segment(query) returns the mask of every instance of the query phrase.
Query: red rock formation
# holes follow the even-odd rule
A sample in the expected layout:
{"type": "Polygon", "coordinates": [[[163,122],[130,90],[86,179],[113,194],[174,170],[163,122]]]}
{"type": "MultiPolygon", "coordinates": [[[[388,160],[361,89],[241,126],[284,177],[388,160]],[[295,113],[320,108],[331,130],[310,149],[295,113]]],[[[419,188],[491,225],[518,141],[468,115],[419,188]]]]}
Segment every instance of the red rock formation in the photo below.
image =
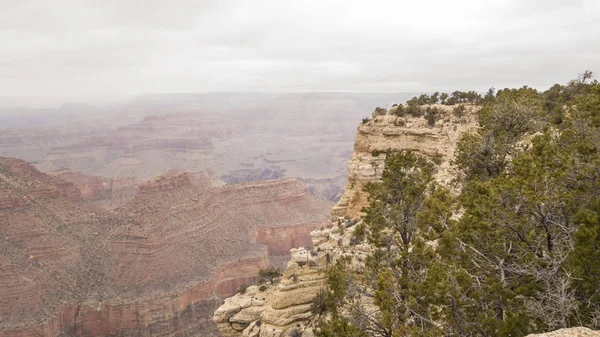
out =
{"type": "Polygon", "coordinates": [[[62,168],[48,173],[48,174],[73,183],[79,189],[81,198],[96,205],[110,209],[120,206],[133,199],[138,191],[138,186],[147,180],[141,178],[129,177],[110,177],[90,176],[68,168],[62,168]]]}
{"type": "Polygon", "coordinates": [[[296,247],[304,247],[308,249],[312,248],[312,240],[310,235],[310,231],[324,226],[329,225],[329,221],[322,220],[308,223],[304,223],[288,226],[284,228],[270,227],[261,226],[256,228],[256,242],[267,245],[270,256],[289,256],[290,249],[296,247]]]}
{"type": "Polygon", "coordinates": [[[207,190],[190,183],[190,176],[186,174],[169,174],[139,189],[144,191],[123,206],[109,212],[90,207],[73,184],[59,178],[40,173],[23,161],[0,158],[0,337],[57,336],[61,334],[83,336],[125,336],[142,335],[161,336],[192,335],[215,336],[217,331],[210,317],[222,298],[233,294],[241,284],[255,281],[258,270],[269,265],[272,257],[288,251],[294,245],[304,242],[310,230],[318,227],[328,217],[329,203],[310,195],[300,183],[294,180],[256,182],[207,190]]]}
{"type": "Polygon", "coordinates": [[[164,190],[172,190],[180,188],[191,185],[191,181],[190,176],[186,173],[181,173],[177,174],[172,174],[162,175],[156,178],[154,182],[149,182],[145,184],[139,186],[140,193],[151,193],[164,190]]]}

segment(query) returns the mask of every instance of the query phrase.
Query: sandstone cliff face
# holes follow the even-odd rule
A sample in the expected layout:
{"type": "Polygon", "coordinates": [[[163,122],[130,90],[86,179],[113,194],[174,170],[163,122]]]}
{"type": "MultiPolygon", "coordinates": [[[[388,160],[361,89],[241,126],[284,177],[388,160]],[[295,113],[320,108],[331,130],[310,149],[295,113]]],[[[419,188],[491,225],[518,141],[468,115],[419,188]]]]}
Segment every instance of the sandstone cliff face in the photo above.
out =
{"type": "Polygon", "coordinates": [[[61,334],[83,336],[217,336],[216,327],[210,318],[221,299],[234,293],[241,284],[255,282],[259,270],[267,267],[273,258],[285,258],[293,245],[306,245],[311,230],[322,226],[327,220],[330,204],[309,194],[305,187],[295,180],[258,182],[210,189],[196,187],[187,174],[176,174],[163,177],[143,186],[140,193],[124,206],[108,211],[92,207],[82,200],[80,191],[72,184],[39,172],[23,161],[0,158],[0,336],[57,336],[61,334]]]}
{"type": "Polygon", "coordinates": [[[458,117],[453,114],[451,106],[434,105],[443,112],[434,126],[430,126],[423,117],[397,117],[393,115],[393,110],[384,115],[377,116],[358,126],[354,147],[354,151],[347,166],[348,174],[348,182],[344,193],[332,210],[332,219],[339,217],[346,217],[355,218],[361,215],[361,210],[367,203],[367,196],[363,190],[367,183],[379,180],[383,172],[385,160],[385,152],[389,149],[393,152],[408,150],[430,158],[438,165],[436,176],[437,181],[451,188],[452,180],[455,175],[450,164],[453,157],[457,142],[461,134],[476,127],[474,112],[476,107],[468,106],[464,116],[458,117]]]}
{"type": "Polygon", "coordinates": [[[262,289],[257,286],[249,287],[245,293],[226,299],[224,304],[215,311],[213,318],[223,337],[235,337],[239,336],[250,337],[270,337],[291,336],[295,331],[305,336],[312,336],[312,328],[316,318],[311,311],[313,298],[326,287],[326,273],[328,266],[345,255],[351,259],[351,265],[358,271],[363,267],[362,263],[369,249],[364,245],[350,246],[349,242],[353,227],[341,234],[337,227],[316,230],[311,232],[313,248],[308,250],[301,248],[291,250],[291,258],[279,284],[262,289]]]}
{"type": "Polygon", "coordinates": [[[326,270],[330,264],[343,257],[350,259],[350,267],[360,273],[369,250],[368,245],[349,245],[355,227],[351,226],[342,231],[335,225],[341,217],[357,218],[361,215],[360,211],[367,203],[367,196],[363,191],[364,186],[381,178],[385,162],[385,153],[388,149],[392,151],[410,150],[430,158],[439,165],[435,178],[441,183],[451,187],[453,174],[450,164],[460,134],[476,126],[473,120],[474,107],[468,107],[465,115],[459,118],[452,113],[452,107],[438,106],[444,112],[435,125],[431,127],[423,117],[398,117],[390,113],[375,117],[359,125],[353,152],[348,165],[348,183],[341,199],[332,209],[332,221],[324,228],[311,232],[313,249],[293,249],[281,282],[261,292],[257,286],[250,287],[245,294],[239,294],[226,300],[224,305],[216,310],[213,318],[224,337],[279,337],[290,336],[296,331],[307,337],[313,336],[312,329],[316,318],[311,312],[312,299],[326,286],[326,270]]]}
{"type": "Polygon", "coordinates": [[[395,100],[408,99],[409,95],[345,93],[249,94],[214,93],[199,94],[142,95],[120,106],[104,107],[80,106],[66,110],[39,111],[26,116],[21,109],[7,110],[0,118],[0,156],[21,158],[32,163],[43,172],[50,172],[67,167],[87,175],[107,178],[132,177],[148,179],[171,170],[214,172],[214,178],[221,183],[236,183],[284,177],[300,179],[313,193],[337,202],[347,181],[344,166],[352,151],[356,125],[370,108],[395,100]],[[76,117],[70,114],[76,110],[76,117]],[[67,119],[60,116],[73,116],[67,119]]]}
{"type": "Polygon", "coordinates": [[[600,331],[594,331],[587,328],[579,327],[574,328],[570,328],[562,329],[551,332],[539,334],[531,334],[526,337],[600,337],[600,331]]]}
{"type": "Polygon", "coordinates": [[[81,172],[66,168],[62,168],[54,171],[48,172],[48,175],[59,178],[66,181],[71,182],[79,189],[81,198],[86,201],[95,205],[108,209],[118,207],[133,199],[138,191],[138,186],[146,181],[145,179],[132,177],[105,177],[85,175],[81,172]]]}
{"type": "MultiPolygon", "coordinates": [[[[344,218],[356,218],[361,216],[361,210],[367,203],[367,196],[362,190],[367,183],[380,179],[386,158],[376,152],[410,150],[430,158],[437,163],[436,181],[456,191],[461,186],[456,186],[452,180],[456,173],[450,165],[460,134],[477,127],[473,114],[475,107],[467,107],[467,114],[459,119],[451,113],[452,107],[438,106],[446,112],[434,126],[429,126],[423,118],[399,117],[388,114],[375,117],[359,126],[353,153],[348,165],[348,184],[342,198],[332,209],[332,222],[325,228],[311,231],[313,249],[291,249],[291,257],[280,283],[262,291],[256,286],[248,288],[247,292],[226,299],[224,304],[215,311],[213,318],[223,337],[284,337],[291,336],[314,337],[313,328],[319,319],[311,313],[311,303],[315,296],[326,287],[326,273],[328,266],[341,258],[349,259],[349,267],[357,273],[361,272],[371,248],[366,244],[350,245],[355,225],[343,229],[335,225],[344,218]]],[[[591,337],[600,336],[600,332],[582,328],[571,328],[527,337],[591,337]]]]}

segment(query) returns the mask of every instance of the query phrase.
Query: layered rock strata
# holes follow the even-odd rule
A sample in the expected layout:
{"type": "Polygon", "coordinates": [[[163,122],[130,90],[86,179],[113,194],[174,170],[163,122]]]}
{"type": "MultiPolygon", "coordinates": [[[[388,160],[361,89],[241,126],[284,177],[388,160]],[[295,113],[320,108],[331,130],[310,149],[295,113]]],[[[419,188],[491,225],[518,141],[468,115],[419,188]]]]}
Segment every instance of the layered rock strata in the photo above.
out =
{"type": "MultiPolygon", "coordinates": [[[[380,180],[385,161],[384,151],[409,150],[430,158],[437,164],[436,181],[456,191],[460,187],[454,184],[453,177],[457,176],[450,163],[456,149],[456,144],[461,134],[477,127],[473,114],[475,107],[467,107],[467,114],[461,117],[453,116],[452,107],[436,106],[445,112],[434,126],[429,125],[421,118],[393,116],[393,110],[384,115],[377,116],[359,125],[353,154],[348,164],[348,184],[342,198],[332,209],[332,221],[328,227],[311,232],[313,249],[291,249],[291,257],[280,283],[263,288],[255,286],[251,287],[243,294],[238,294],[225,300],[224,304],[215,311],[213,318],[223,337],[286,337],[291,336],[314,337],[313,329],[319,318],[311,312],[313,299],[326,287],[326,273],[329,266],[342,258],[347,259],[349,271],[361,273],[370,248],[367,244],[350,244],[356,222],[347,219],[361,217],[361,208],[367,205],[367,194],[362,190],[367,183],[380,180]]],[[[600,332],[580,327],[527,336],[532,337],[600,337],[600,332]]]]}
{"type": "Polygon", "coordinates": [[[48,175],[61,178],[63,180],[71,182],[79,189],[81,198],[84,200],[104,208],[110,209],[121,206],[134,198],[138,191],[138,186],[145,182],[143,178],[127,177],[109,177],[92,176],[86,175],[81,172],[66,168],[62,168],[54,171],[48,172],[48,175]]]}
{"type": "Polygon", "coordinates": [[[456,175],[450,163],[453,158],[457,142],[461,134],[476,127],[474,112],[477,107],[467,105],[465,114],[459,118],[453,112],[454,106],[435,105],[442,113],[434,125],[429,125],[424,117],[395,117],[393,109],[386,114],[374,117],[358,126],[354,147],[354,151],[347,165],[348,175],[348,182],[344,193],[332,210],[332,219],[339,217],[346,217],[355,218],[361,216],[361,209],[367,204],[367,195],[363,190],[366,184],[380,179],[384,168],[386,151],[396,152],[405,150],[414,152],[432,159],[437,165],[436,179],[442,184],[451,187],[453,179],[456,175]]]}
{"type": "Polygon", "coordinates": [[[361,272],[370,249],[366,244],[350,245],[354,225],[343,218],[357,218],[361,216],[361,210],[367,203],[367,194],[363,191],[365,184],[380,180],[385,164],[385,153],[409,150],[429,158],[437,163],[436,181],[453,189],[453,178],[456,174],[450,165],[460,134],[476,127],[474,116],[475,107],[467,107],[467,111],[461,118],[453,114],[453,107],[437,105],[441,112],[435,125],[429,125],[423,117],[397,117],[392,109],[386,114],[373,117],[358,126],[354,150],[348,165],[348,183],[342,197],[332,210],[332,221],[324,228],[311,232],[313,249],[293,249],[281,282],[261,292],[259,287],[250,287],[245,294],[238,294],[226,300],[224,305],[215,311],[213,318],[224,337],[242,336],[247,337],[282,337],[300,334],[305,337],[313,336],[313,328],[316,318],[311,312],[312,301],[326,285],[326,272],[329,266],[340,258],[348,259],[351,270],[361,272]]]}
{"type": "Polygon", "coordinates": [[[539,334],[531,334],[526,337],[600,337],[600,331],[594,331],[587,328],[581,327],[576,327],[574,328],[569,328],[561,329],[551,332],[539,334]]]}
{"type": "Polygon", "coordinates": [[[311,311],[313,300],[321,290],[325,290],[328,268],[340,258],[348,259],[351,270],[361,273],[369,249],[367,245],[350,245],[350,241],[354,227],[347,228],[342,232],[337,226],[311,231],[313,249],[300,248],[291,250],[291,258],[281,280],[278,284],[266,287],[254,286],[248,288],[245,293],[236,295],[225,300],[225,304],[215,311],[213,318],[223,337],[251,336],[256,337],[274,336],[272,337],[288,336],[297,331],[305,336],[312,336],[312,328],[316,318],[311,311]]]}
{"type": "Polygon", "coordinates": [[[216,327],[210,318],[221,299],[234,293],[241,284],[255,282],[259,270],[269,266],[273,257],[284,257],[294,245],[310,245],[308,231],[322,226],[327,220],[330,204],[309,194],[305,187],[295,180],[257,182],[210,189],[198,188],[187,174],[174,174],[160,178],[140,188],[140,193],[128,203],[111,211],[92,207],[81,198],[81,193],[72,183],[41,173],[21,160],[0,158],[0,336],[8,337],[75,335],[80,336],[217,336],[216,327]]]}

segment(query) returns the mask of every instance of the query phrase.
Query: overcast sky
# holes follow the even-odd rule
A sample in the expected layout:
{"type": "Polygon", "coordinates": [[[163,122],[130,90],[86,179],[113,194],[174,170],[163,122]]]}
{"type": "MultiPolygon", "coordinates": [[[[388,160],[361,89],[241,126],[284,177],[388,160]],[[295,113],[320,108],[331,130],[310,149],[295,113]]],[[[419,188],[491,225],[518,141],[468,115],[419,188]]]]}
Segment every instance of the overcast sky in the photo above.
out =
{"type": "Polygon", "coordinates": [[[145,93],[226,91],[383,91],[387,92],[468,89],[484,90],[491,86],[498,87],[528,85],[544,88],[555,82],[565,82],[587,68],[600,73],[600,0],[413,0],[409,1],[345,0],[245,0],[223,1],[181,0],[97,0],[0,0],[0,95],[6,99],[24,97],[74,99],[89,97],[113,97],[145,93]]]}

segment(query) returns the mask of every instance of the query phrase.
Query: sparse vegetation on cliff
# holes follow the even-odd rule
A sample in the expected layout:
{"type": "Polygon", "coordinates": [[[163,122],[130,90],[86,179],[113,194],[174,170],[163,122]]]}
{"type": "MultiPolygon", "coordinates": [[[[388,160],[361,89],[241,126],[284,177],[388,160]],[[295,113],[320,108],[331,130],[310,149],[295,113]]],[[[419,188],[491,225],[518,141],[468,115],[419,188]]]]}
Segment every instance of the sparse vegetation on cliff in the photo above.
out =
{"type": "Polygon", "coordinates": [[[282,276],[282,272],[281,269],[274,267],[270,267],[268,268],[259,270],[259,284],[262,284],[268,281],[269,283],[274,284],[276,280],[282,276]]]}
{"type": "Polygon", "coordinates": [[[423,112],[421,104],[483,104],[477,116],[480,127],[476,132],[464,135],[460,141],[454,163],[461,173],[462,192],[457,197],[433,180],[434,165],[426,159],[410,152],[387,154],[385,169],[380,182],[368,184],[369,202],[361,228],[354,233],[353,243],[367,241],[373,249],[363,275],[354,275],[341,261],[328,271],[329,291],[320,294],[313,305],[315,313],[329,312],[330,316],[316,331],[317,336],[516,336],[578,325],[600,329],[600,146],[600,84],[587,72],[566,85],[556,85],[543,93],[528,87],[516,89],[490,90],[483,98],[475,92],[423,95],[408,102],[406,113],[413,115],[423,112]],[[360,298],[370,299],[367,305],[360,298]]]}
{"type": "Polygon", "coordinates": [[[447,93],[442,93],[436,92],[430,95],[428,94],[421,94],[419,97],[415,96],[407,101],[407,105],[429,105],[434,104],[453,105],[463,103],[473,104],[477,105],[482,103],[482,99],[481,95],[474,91],[462,92],[464,91],[455,91],[449,94],[447,93]]]}

